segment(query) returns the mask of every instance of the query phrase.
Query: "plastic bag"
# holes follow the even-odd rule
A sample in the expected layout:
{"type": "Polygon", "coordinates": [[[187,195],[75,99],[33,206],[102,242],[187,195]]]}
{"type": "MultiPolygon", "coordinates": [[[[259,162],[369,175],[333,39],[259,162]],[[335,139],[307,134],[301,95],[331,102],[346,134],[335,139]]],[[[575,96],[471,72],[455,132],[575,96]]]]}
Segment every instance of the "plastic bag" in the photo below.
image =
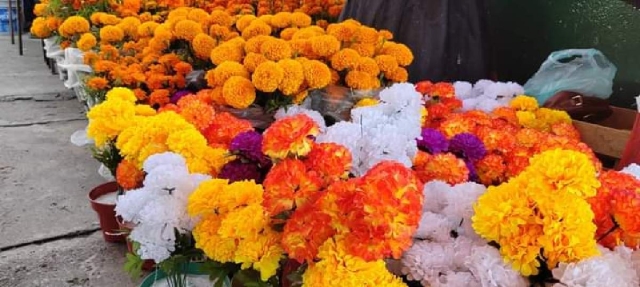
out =
{"type": "Polygon", "coordinates": [[[60,57],[64,55],[64,51],[58,43],[58,37],[54,36],[46,39],[44,39],[44,48],[46,52],[46,56],[47,58],[54,59],[60,57]]]}
{"type": "Polygon", "coordinates": [[[68,89],[72,89],[78,87],[82,85],[81,81],[81,77],[92,72],[91,66],[84,64],[84,54],[81,50],[74,48],[68,48],[64,50],[64,57],[62,62],[58,63],[59,68],[66,71],[67,76],[64,84],[68,89]]]}
{"type": "Polygon", "coordinates": [[[526,94],[531,96],[535,96],[539,103],[543,104],[550,98],[558,92],[563,91],[570,91],[607,100],[611,95],[613,91],[613,80],[617,71],[616,66],[612,63],[599,51],[595,49],[571,49],[567,50],[557,51],[551,54],[538,71],[524,86],[526,94]]]}

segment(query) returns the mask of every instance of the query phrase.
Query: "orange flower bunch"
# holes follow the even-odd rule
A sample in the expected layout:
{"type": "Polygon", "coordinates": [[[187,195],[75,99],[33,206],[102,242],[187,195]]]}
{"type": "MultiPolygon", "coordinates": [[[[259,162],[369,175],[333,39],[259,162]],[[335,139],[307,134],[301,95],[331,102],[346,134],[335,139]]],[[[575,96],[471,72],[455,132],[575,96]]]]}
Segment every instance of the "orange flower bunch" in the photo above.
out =
{"type": "Polygon", "coordinates": [[[596,238],[600,244],[612,249],[620,245],[624,245],[633,249],[637,249],[640,245],[640,222],[637,215],[640,208],[640,181],[633,176],[615,171],[605,171],[600,174],[599,179],[601,186],[598,190],[596,196],[588,200],[595,215],[594,223],[597,225],[596,238]]]}

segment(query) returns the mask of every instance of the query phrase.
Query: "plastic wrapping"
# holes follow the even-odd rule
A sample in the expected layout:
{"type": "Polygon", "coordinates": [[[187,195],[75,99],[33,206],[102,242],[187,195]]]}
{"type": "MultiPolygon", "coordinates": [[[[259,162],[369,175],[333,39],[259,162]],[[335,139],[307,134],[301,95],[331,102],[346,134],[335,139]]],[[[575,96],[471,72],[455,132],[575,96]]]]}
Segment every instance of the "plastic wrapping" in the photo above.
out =
{"type": "Polygon", "coordinates": [[[250,121],[253,127],[260,130],[263,130],[269,127],[275,120],[274,113],[268,113],[261,107],[252,107],[245,109],[236,109],[229,107],[224,106],[220,106],[215,109],[221,112],[227,112],[233,115],[238,118],[250,121]]]}
{"type": "Polygon", "coordinates": [[[186,75],[186,84],[187,82],[186,88],[192,92],[196,92],[207,88],[208,86],[205,76],[206,72],[202,70],[195,70],[186,75]]]}
{"type": "Polygon", "coordinates": [[[47,39],[44,39],[44,48],[46,52],[45,54],[47,58],[54,59],[55,59],[64,55],[64,51],[58,43],[58,37],[54,36],[47,39]]]}
{"type": "Polygon", "coordinates": [[[114,177],[109,170],[105,165],[101,164],[98,170],[98,174],[102,177],[107,181],[114,181],[115,179],[114,177]]]}
{"type": "Polygon", "coordinates": [[[70,138],[71,143],[75,145],[76,146],[81,147],[92,144],[95,142],[89,138],[88,139],[86,127],[85,129],[81,130],[79,130],[73,133],[70,138]]]}
{"type": "Polygon", "coordinates": [[[62,61],[58,63],[60,70],[66,71],[67,76],[64,84],[66,88],[72,89],[78,87],[82,85],[81,79],[83,75],[86,75],[92,72],[91,66],[84,64],[84,54],[81,50],[74,48],[68,48],[64,50],[64,57],[62,61]]]}
{"type": "Polygon", "coordinates": [[[611,62],[599,51],[595,49],[571,49],[553,52],[542,65],[538,71],[524,86],[527,95],[535,96],[540,104],[544,103],[555,94],[562,91],[569,91],[603,99],[608,99],[611,95],[613,91],[613,80],[617,71],[616,66],[611,62]]]}
{"type": "Polygon", "coordinates": [[[363,91],[353,90],[343,86],[331,85],[323,89],[311,91],[309,97],[310,101],[306,104],[309,109],[317,111],[324,116],[326,120],[330,120],[334,122],[350,120],[351,115],[351,111],[357,102],[365,98],[373,98],[378,99],[378,95],[381,90],[363,91]]]}

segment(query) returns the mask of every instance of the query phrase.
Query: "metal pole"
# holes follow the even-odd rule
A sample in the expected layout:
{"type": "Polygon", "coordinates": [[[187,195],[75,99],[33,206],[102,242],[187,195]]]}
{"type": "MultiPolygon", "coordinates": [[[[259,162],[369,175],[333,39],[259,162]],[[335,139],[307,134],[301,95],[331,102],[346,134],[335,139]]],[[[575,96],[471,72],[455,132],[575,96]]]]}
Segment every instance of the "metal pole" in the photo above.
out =
{"type": "Polygon", "coordinates": [[[14,25],[12,18],[13,18],[13,13],[12,0],[8,0],[8,15],[9,23],[11,38],[11,44],[14,45],[15,45],[14,25]]]}
{"type": "MultiPolygon", "coordinates": [[[[17,4],[18,24],[18,31],[19,51],[19,55],[22,56],[23,54],[23,41],[22,37],[23,31],[23,25],[22,0],[17,0],[17,4]]],[[[11,0],[8,1],[11,2],[11,0]]]]}

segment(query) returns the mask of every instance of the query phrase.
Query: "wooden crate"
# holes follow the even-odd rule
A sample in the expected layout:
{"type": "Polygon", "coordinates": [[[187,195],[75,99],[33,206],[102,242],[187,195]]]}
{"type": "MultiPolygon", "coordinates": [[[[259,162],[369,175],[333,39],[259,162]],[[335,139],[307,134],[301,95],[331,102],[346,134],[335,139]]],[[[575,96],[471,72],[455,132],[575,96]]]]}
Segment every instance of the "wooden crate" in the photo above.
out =
{"type": "Polygon", "coordinates": [[[591,123],[574,120],[573,123],[580,133],[583,142],[590,146],[597,154],[606,156],[611,158],[620,159],[627,143],[631,135],[631,131],[635,122],[636,116],[639,113],[635,110],[612,107],[614,113],[608,118],[596,123],[591,123]]]}

